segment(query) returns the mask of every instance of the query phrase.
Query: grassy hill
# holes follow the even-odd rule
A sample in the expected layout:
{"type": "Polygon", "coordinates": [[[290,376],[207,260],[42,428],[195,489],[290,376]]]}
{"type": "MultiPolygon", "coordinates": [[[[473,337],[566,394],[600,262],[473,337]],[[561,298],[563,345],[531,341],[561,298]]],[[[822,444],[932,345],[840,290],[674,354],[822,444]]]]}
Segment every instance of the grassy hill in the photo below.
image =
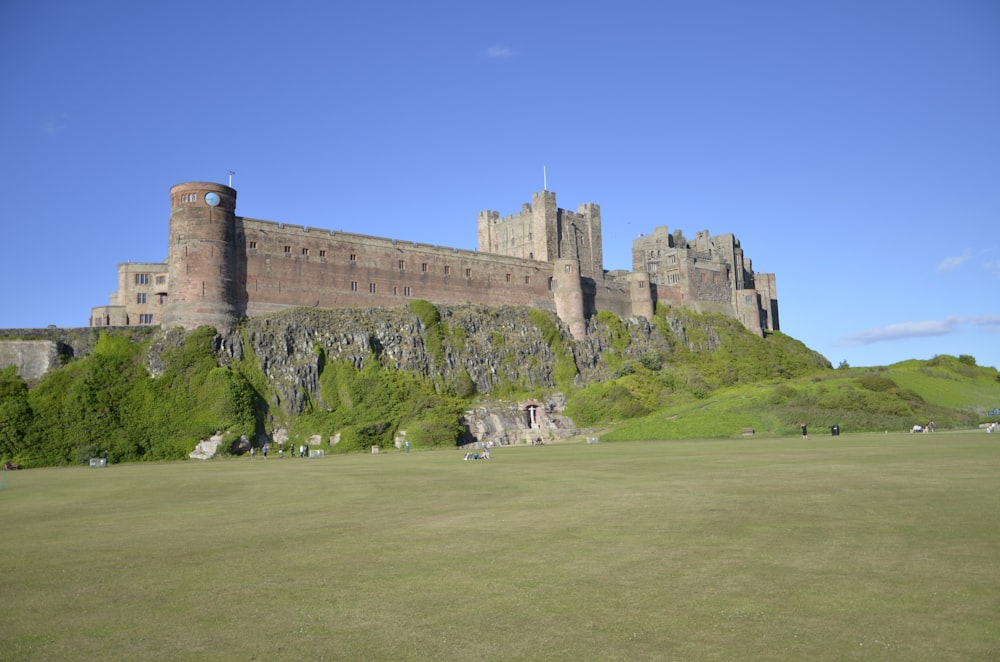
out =
{"type": "Polygon", "coordinates": [[[1000,383],[996,369],[969,365],[954,357],[942,355],[927,361],[911,360],[885,367],[831,370],[793,379],[721,388],[702,398],[686,393],[669,394],[662,397],[660,405],[646,415],[618,423],[605,437],[609,439],[670,439],[738,436],[743,428],[754,428],[758,435],[799,435],[799,423],[806,422],[814,434],[830,434],[830,427],[837,424],[842,431],[902,431],[933,420],[938,428],[968,428],[999,417],[988,414],[1000,406],[1000,383]]]}

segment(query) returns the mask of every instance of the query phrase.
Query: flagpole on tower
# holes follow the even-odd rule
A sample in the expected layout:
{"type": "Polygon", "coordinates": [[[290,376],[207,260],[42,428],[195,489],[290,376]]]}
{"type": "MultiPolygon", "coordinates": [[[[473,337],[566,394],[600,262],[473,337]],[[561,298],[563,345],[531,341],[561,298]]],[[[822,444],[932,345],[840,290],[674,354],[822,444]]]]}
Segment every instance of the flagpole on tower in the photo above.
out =
{"type": "Polygon", "coordinates": [[[236,172],[228,169],[227,173],[229,178],[229,187],[232,188],[232,179],[236,172]]]}
{"type": "Polygon", "coordinates": [[[543,191],[547,191],[547,179],[546,168],[543,164],[543,191]]]}

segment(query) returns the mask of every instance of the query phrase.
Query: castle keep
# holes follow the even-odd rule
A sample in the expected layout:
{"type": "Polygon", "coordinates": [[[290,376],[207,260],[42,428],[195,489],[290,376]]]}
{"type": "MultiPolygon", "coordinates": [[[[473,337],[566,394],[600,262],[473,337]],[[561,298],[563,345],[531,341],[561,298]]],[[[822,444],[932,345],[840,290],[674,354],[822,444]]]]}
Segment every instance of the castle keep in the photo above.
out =
{"type": "Polygon", "coordinates": [[[518,213],[503,217],[493,210],[478,214],[478,252],[236,216],[236,190],[222,184],[190,182],[172,186],[168,257],[165,263],[125,263],[118,266],[118,288],[107,305],[92,308],[90,326],[150,326],[195,328],[206,324],[226,331],[240,319],[295,306],[330,308],[399,306],[416,297],[440,304],[522,305],[555,312],[578,340],[586,335],[586,319],[603,309],[621,316],[652,317],[655,302],[733,316],[754,332],[779,328],[774,274],[754,274],[737,240],[731,233],[712,237],[704,230],[691,242],[662,226],[633,242],[633,271],[604,271],[600,207],[589,202],[574,212],[557,208],[555,192],[539,191],[518,213]]]}

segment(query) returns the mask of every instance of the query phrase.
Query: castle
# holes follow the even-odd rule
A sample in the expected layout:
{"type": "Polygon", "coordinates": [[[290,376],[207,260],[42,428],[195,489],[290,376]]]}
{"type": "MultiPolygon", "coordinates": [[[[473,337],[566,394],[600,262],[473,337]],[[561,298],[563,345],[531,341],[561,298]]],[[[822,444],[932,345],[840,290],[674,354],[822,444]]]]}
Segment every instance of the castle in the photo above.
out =
{"type": "Polygon", "coordinates": [[[557,207],[555,192],[541,190],[517,213],[503,217],[493,210],[478,214],[478,252],[236,216],[236,189],[210,182],[186,182],[170,188],[169,254],[165,263],[125,263],[118,265],[118,288],[107,305],[92,308],[90,326],[152,326],[195,328],[204,324],[228,331],[243,317],[256,316],[296,305],[329,308],[397,306],[417,297],[438,304],[522,305],[554,312],[578,339],[586,336],[586,320],[603,309],[622,315],[652,318],[655,302],[734,317],[758,334],[779,328],[774,274],[755,274],[737,239],[729,233],[713,237],[703,230],[692,242],[663,226],[633,241],[633,270],[604,271],[600,206],[589,203],[572,212],[557,207]]]}

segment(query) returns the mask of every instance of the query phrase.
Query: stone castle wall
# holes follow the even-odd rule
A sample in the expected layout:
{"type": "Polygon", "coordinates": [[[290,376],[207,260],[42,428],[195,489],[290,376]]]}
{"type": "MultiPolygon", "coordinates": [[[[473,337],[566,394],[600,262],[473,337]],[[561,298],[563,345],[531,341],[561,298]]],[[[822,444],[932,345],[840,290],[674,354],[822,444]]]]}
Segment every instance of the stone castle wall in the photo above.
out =
{"type": "Polygon", "coordinates": [[[242,218],[237,223],[245,250],[245,315],[253,316],[290,306],[303,305],[323,308],[401,306],[415,298],[446,304],[479,303],[490,305],[513,304],[555,310],[550,290],[551,266],[537,261],[355,234],[242,218]]]}
{"type": "Polygon", "coordinates": [[[750,260],[744,256],[740,241],[732,234],[710,235],[707,230],[699,231],[693,241],[688,241],[679,230],[671,234],[666,226],[659,226],[651,233],[633,241],[633,270],[647,272],[656,292],[656,300],[667,305],[684,307],[703,313],[720,313],[738,319],[749,329],[757,333],[767,330],[778,330],[777,297],[774,274],[754,274],[750,260]]]}
{"type": "Polygon", "coordinates": [[[540,191],[516,214],[502,217],[495,210],[478,214],[478,252],[236,216],[236,190],[210,182],[187,182],[172,187],[169,250],[166,263],[127,263],[119,265],[118,290],[110,295],[109,305],[93,308],[90,326],[142,326],[231,328],[239,320],[294,306],[323,308],[400,306],[415,298],[438,304],[520,305],[555,312],[579,339],[585,335],[586,319],[604,309],[621,316],[652,317],[655,302],[733,316],[755,331],[777,327],[777,304],[773,273],[755,277],[735,237],[701,232],[689,243],[679,231],[669,234],[665,226],[633,242],[633,271],[604,271],[600,206],[588,202],[573,212],[558,208],[554,191],[540,191]]]}
{"type": "Polygon", "coordinates": [[[520,212],[503,217],[495,210],[480,212],[478,222],[479,252],[550,262],[560,259],[577,259],[580,263],[580,273],[584,278],[603,279],[603,251],[600,206],[593,203],[583,205],[575,212],[557,208],[555,192],[545,190],[534,194],[531,203],[524,204],[520,212]]]}

